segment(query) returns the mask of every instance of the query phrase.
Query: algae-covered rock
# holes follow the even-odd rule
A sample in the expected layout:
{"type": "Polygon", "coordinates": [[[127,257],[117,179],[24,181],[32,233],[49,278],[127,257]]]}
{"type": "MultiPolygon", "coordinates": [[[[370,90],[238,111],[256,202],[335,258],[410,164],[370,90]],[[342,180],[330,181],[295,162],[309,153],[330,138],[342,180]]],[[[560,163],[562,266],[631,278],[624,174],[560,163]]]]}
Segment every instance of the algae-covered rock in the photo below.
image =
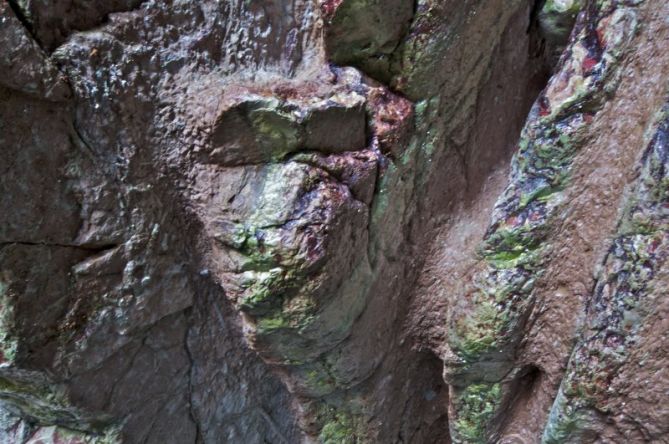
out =
{"type": "Polygon", "coordinates": [[[209,130],[211,148],[205,155],[205,161],[225,165],[238,165],[246,163],[277,162],[284,159],[291,153],[311,150],[326,153],[333,153],[361,150],[367,145],[366,134],[366,117],[364,107],[364,98],[357,94],[350,94],[346,96],[342,95],[313,103],[302,103],[296,100],[283,100],[252,95],[233,100],[232,104],[217,111],[218,115],[209,130]]]}
{"type": "Polygon", "coordinates": [[[538,17],[541,32],[544,37],[552,43],[557,44],[564,44],[567,40],[575,22],[576,18],[582,7],[584,2],[581,0],[546,0],[539,12],[538,17]]]}

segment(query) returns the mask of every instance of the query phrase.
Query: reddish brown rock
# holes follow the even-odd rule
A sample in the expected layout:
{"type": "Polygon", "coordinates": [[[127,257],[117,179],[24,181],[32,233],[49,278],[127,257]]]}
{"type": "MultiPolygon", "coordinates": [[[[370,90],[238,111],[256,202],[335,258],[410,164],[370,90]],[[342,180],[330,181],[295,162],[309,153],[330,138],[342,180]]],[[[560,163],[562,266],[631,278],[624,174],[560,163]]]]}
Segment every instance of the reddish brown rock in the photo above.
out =
{"type": "Polygon", "coordinates": [[[14,0],[0,3],[0,185],[0,443],[237,443],[662,442],[667,431],[666,322],[666,105],[669,76],[667,3],[648,1],[397,0],[279,1],[144,1],[14,0]]]}

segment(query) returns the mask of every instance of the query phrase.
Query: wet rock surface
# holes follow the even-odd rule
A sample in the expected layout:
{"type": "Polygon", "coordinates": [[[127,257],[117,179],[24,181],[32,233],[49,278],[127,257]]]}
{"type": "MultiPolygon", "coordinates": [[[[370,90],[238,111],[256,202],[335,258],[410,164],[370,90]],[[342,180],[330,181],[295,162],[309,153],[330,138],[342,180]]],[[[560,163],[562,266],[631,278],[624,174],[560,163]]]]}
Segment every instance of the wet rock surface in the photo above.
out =
{"type": "Polygon", "coordinates": [[[0,2],[0,145],[3,150],[0,207],[0,443],[295,443],[664,442],[667,432],[666,320],[667,105],[669,86],[669,3],[648,1],[395,0],[147,1],[7,0],[0,2]]]}

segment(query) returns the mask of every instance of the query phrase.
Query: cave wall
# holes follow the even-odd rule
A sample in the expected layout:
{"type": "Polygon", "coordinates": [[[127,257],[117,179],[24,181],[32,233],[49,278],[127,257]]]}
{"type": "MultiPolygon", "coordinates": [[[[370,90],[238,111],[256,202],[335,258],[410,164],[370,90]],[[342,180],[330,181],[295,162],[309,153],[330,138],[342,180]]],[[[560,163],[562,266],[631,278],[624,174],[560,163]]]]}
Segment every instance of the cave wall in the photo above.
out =
{"type": "Polygon", "coordinates": [[[666,364],[667,146],[669,3],[635,0],[378,0],[160,1],[0,0],[0,146],[3,150],[0,207],[0,443],[293,443],[662,442],[669,431],[666,364]]]}

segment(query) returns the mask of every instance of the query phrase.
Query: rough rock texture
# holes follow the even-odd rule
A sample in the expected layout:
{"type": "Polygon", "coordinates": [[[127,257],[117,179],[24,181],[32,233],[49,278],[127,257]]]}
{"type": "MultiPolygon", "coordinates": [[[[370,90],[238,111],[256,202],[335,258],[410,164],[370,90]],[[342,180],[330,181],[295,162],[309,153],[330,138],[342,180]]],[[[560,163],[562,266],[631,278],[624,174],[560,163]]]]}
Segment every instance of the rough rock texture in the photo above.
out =
{"type": "Polygon", "coordinates": [[[321,0],[216,1],[0,0],[0,145],[3,155],[0,203],[0,443],[484,443],[666,442],[669,435],[668,313],[669,197],[669,2],[645,0],[321,0]]]}

